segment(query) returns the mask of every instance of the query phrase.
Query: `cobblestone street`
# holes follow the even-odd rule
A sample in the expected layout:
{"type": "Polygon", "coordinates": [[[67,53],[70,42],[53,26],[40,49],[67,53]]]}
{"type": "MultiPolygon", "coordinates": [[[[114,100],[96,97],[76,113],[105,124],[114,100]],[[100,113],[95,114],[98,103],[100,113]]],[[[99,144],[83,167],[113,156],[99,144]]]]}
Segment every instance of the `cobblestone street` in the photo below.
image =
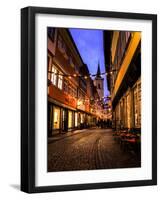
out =
{"type": "Polygon", "coordinates": [[[74,134],[67,137],[62,138],[56,141],[53,141],[48,144],[48,172],[57,171],[82,170],[103,169],[119,168],[140,167],[140,162],[135,153],[131,151],[131,152],[124,151],[121,147],[113,138],[111,129],[102,129],[96,128],[94,129],[90,129],[80,132],[74,134]]]}

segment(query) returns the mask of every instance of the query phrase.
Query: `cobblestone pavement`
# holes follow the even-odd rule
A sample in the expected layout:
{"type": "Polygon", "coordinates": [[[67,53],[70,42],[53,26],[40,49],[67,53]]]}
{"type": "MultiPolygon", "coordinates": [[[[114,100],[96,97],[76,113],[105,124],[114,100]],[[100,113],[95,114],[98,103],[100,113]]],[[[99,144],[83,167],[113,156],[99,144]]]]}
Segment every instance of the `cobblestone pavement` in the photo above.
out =
{"type": "Polygon", "coordinates": [[[102,169],[123,168],[136,167],[140,167],[140,162],[136,155],[132,152],[125,152],[120,146],[113,138],[111,129],[101,129],[95,128],[97,129],[90,129],[85,131],[78,134],[78,133],[69,137],[63,138],[62,139],[48,144],[48,172],[57,171],[82,170],[102,169]]]}

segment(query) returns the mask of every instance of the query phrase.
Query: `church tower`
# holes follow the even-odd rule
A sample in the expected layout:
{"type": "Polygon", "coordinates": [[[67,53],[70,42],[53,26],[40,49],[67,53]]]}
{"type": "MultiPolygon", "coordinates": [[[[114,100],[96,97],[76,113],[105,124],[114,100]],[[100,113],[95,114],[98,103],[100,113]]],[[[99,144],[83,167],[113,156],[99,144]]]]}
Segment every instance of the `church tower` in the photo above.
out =
{"type": "Polygon", "coordinates": [[[98,93],[100,98],[104,97],[104,78],[101,77],[100,67],[99,63],[98,65],[97,74],[94,80],[94,85],[96,86],[97,90],[98,93]]]}

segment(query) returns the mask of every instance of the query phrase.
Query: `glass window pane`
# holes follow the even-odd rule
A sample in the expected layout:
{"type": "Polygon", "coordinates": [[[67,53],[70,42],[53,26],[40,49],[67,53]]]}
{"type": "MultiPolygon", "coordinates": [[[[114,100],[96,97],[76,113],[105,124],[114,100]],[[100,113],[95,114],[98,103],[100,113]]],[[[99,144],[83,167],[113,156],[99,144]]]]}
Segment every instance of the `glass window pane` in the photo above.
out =
{"type": "Polygon", "coordinates": [[[57,70],[54,65],[53,67],[52,65],[52,73],[53,71],[51,78],[52,83],[56,86],[57,84],[57,70]]]}
{"type": "Polygon", "coordinates": [[[62,89],[62,75],[59,75],[58,82],[58,88],[61,89],[62,89]]]}
{"type": "Polygon", "coordinates": [[[78,113],[75,113],[75,127],[79,126],[78,125],[78,113]]]}
{"type": "Polygon", "coordinates": [[[56,87],[57,83],[57,78],[58,74],[57,76],[57,70],[55,68],[54,72],[54,76],[53,83],[56,87]]]}
{"type": "Polygon", "coordinates": [[[54,116],[53,121],[54,119],[53,128],[55,129],[59,129],[60,125],[60,108],[56,107],[52,108],[54,109],[53,112],[54,112],[54,116]]]}
{"type": "Polygon", "coordinates": [[[69,111],[68,114],[68,128],[72,128],[72,111],[69,111]]]}

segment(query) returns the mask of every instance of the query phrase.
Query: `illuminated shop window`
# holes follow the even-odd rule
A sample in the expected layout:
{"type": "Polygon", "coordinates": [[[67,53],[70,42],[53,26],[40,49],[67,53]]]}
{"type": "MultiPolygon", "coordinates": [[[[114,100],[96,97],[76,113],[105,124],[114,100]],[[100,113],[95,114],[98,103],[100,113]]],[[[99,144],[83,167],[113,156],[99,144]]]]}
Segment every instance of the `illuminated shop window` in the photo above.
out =
{"type": "Polygon", "coordinates": [[[68,128],[72,128],[72,111],[68,111],[68,128]]]}
{"type": "Polygon", "coordinates": [[[138,111],[137,98],[137,87],[135,87],[134,90],[134,113],[135,125],[137,128],[138,124],[138,111]]]}
{"type": "Polygon", "coordinates": [[[84,114],[79,115],[81,116],[81,123],[84,123],[84,118],[85,118],[84,114]]]}
{"type": "Polygon", "coordinates": [[[134,91],[134,113],[135,127],[139,127],[137,128],[141,127],[141,83],[139,83],[135,86],[134,91]]]}
{"type": "Polygon", "coordinates": [[[79,126],[78,125],[78,113],[75,113],[75,127],[79,126]]]}
{"type": "Polygon", "coordinates": [[[141,127],[141,83],[139,83],[138,86],[138,126],[141,127]]]}
{"type": "Polygon", "coordinates": [[[60,108],[56,107],[53,108],[54,115],[54,119],[52,120],[54,120],[53,127],[55,129],[59,129],[60,127],[60,108]]]}
{"type": "Polygon", "coordinates": [[[63,78],[62,75],[59,74],[58,79],[58,88],[61,89],[62,89],[63,78]]]}
{"type": "Polygon", "coordinates": [[[130,94],[128,94],[127,97],[127,127],[130,128],[130,111],[131,107],[130,102],[130,94]]]}

